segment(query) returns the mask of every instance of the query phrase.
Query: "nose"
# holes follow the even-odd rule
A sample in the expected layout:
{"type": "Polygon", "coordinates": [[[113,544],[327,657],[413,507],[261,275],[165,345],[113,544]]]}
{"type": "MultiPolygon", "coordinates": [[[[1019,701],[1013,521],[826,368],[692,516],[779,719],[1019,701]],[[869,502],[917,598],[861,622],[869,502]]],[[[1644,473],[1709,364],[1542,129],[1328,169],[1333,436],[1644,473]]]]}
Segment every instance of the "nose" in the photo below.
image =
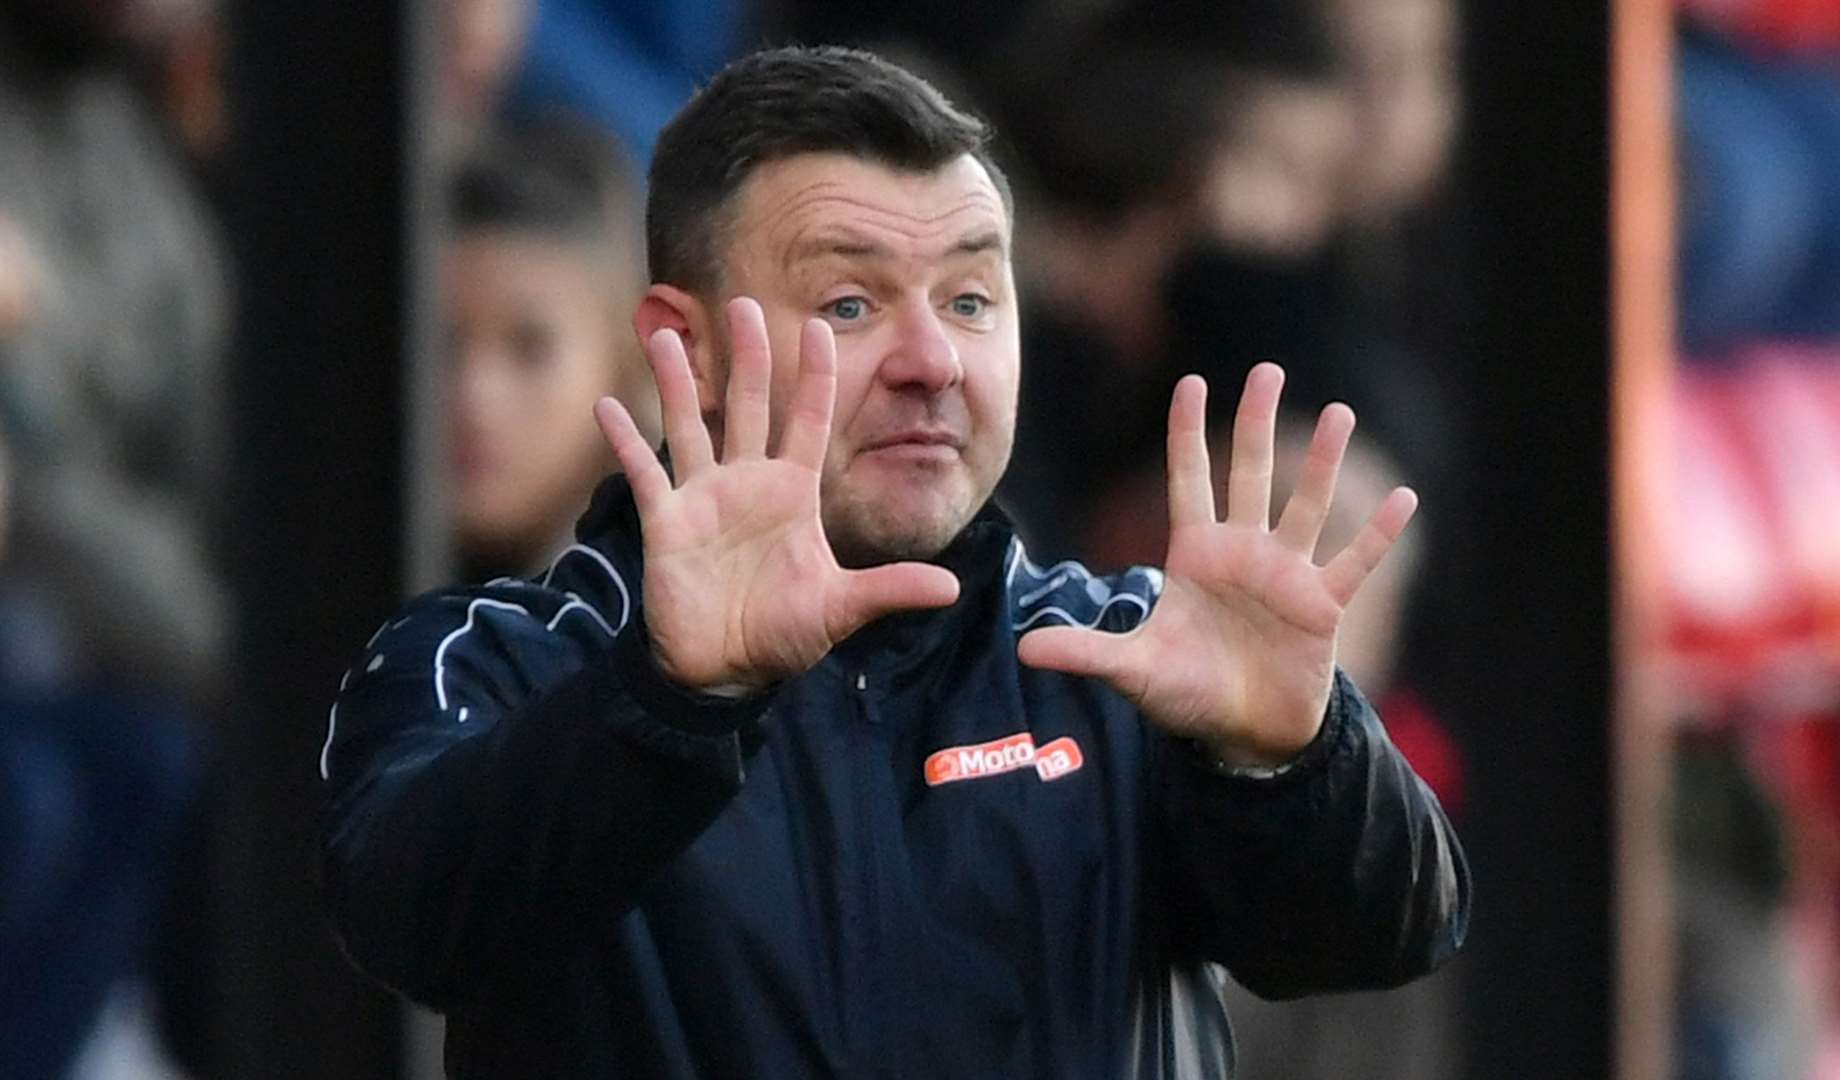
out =
{"type": "Polygon", "coordinates": [[[447,410],[457,418],[475,423],[485,420],[503,398],[508,388],[505,374],[508,364],[502,354],[482,342],[466,342],[450,350],[447,378],[447,410]]]}
{"type": "Polygon", "coordinates": [[[906,306],[895,321],[897,339],[881,364],[879,375],[882,381],[895,388],[914,388],[929,394],[937,394],[959,383],[964,374],[956,346],[939,317],[928,302],[918,301],[906,306]]]}

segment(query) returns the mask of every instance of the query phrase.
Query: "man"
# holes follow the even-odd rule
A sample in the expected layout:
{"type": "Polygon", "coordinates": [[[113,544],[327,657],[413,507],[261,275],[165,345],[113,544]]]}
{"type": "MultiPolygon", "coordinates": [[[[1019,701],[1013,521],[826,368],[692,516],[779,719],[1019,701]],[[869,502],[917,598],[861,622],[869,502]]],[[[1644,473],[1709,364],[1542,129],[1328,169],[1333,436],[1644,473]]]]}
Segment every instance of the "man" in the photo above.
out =
{"type": "Polygon", "coordinates": [[[1225,523],[1216,521],[1198,378],[1180,384],[1170,411],[1171,544],[1165,568],[1096,579],[1073,563],[1038,569],[987,501],[1010,450],[1019,360],[1009,198],[979,125],[908,73],[861,52],[787,49],[743,58],[715,78],[664,131],[653,167],[647,234],[653,281],[634,315],[658,384],[670,471],[615,401],[596,411],[627,477],[600,489],[570,549],[537,581],[431,595],[379,631],[344,684],[320,765],[329,785],[325,837],[331,909],[349,950],[371,973],[448,1014],[448,1067],[453,1076],[740,1077],[1225,1077],[1232,1049],[1210,962],[1268,995],[1401,982],[1435,966],[1460,944],[1468,912],[1468,874],[1445,817],[1332,662],[1339,613],[1411,516],[1411,492],[1391,493],[1349,548],[1319,568],[1309,561],[1353,415],[1338,405],[1323,414],[1298,490],[1275,529],[1265,527],[1278,369],[1255,370],[1239,409],[1225,523]]]}

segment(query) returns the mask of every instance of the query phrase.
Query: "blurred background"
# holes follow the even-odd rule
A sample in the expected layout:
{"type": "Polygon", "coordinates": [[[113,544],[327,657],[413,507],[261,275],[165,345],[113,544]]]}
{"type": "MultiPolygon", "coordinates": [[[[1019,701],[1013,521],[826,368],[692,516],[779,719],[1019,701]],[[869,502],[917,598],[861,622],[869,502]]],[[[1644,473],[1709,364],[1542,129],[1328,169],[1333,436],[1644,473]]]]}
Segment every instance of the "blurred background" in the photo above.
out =
{"type": "Polygon", "coordinates": [[[1820,0],[1627,0],[1604,7],[1447,0],[1021,0],[1003,5],[907,0],[323,0],[0,0],[0,959],[0,1075],[37,1078],[438,1077],[440,1024],[369,984],[344,961],[320,914],[314,827],[327,708],[349,659],[408,594],[544,565],[610,461],[586,405],[615,392],[647,423],[657,407],[626,320],[645,279],[638,223],[654,135],[703,77],[759,43],[835,42],[884,51],[994,121],[1017,196],[1025,371],[1017,456],[999,494],[1036,551],[1113,568],[1162,556],[1161,428],[1171,386],[1190,370],[1226,389],[1262,358],[1286,364],[1290,457],[1322,403],[1349,400],[1363,421],[1344,481],[1345,536],[1394,482],[1412,483],[1426,506],[1406,545],[1351,613],[1343,657],[1459,825],[1478,881],[1472,946],[1449,970],[1403,991],[1273,1005],[1234,995],[1245,1078],[1840,1078],[1840,339],[1840,5],[1820,0]]]}

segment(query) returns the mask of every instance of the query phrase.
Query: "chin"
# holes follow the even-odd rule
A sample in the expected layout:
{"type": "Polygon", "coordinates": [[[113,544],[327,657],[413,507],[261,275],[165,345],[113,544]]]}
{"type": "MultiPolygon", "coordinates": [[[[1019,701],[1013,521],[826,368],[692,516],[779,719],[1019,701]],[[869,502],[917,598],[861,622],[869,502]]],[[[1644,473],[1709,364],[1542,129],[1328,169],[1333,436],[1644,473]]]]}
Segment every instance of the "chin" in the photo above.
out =
{"type": "Polygon", "coordinates": [[[933,559],[950,543],[951,535],[941,538],[934,532],[922,533],[917,532],[883,535],[848,535],[831,538],[832,548],[841,566],[852,569],[859,569],[896,562],[913,560],[924,561],[933,559]]]}
{"type": "Polygon", "coordinates": [[[963,470],[941,473],[911,472],[851,476],[825,487],[822,493],[822,516],[826,535],[839,562],[846,567],[859,568],[897,561],[934,559],[959,535],[989,492],[980,497],[978,478],[963,470]]]}
{"type": "Polygon", "coordinates": [[[932,560],[945,549],[969,521],[970,513],[939,513],[916,517],[909,513],[904,516],[896,508],[879,506],[874,508],[860,507],[854,512],[826,522],[826,534],[841,565],[851,568],[859,568],[906,560],[932,560]]]}

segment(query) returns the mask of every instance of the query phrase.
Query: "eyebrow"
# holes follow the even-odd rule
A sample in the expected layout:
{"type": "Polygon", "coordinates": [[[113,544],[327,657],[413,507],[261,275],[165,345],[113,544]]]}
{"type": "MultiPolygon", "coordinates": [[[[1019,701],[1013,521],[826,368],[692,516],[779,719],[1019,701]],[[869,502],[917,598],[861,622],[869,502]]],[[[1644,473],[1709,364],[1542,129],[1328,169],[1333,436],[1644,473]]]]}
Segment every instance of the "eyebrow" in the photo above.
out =
{"type": "MultiPolygon", "coordinates": [[[[789,267],[803,261],[830,256],[884,260],[894,258],[891,250],[879,242],[854,234],[832,234],[819,236],[796,244],[786,254],[784,265],[789,267]]],[[[946,251],[945,255],[980,254],[987,252],[1001,253],[1004,249],[1004,241],[1000,232],[994,228],[964,236],[946,251]]]]}

